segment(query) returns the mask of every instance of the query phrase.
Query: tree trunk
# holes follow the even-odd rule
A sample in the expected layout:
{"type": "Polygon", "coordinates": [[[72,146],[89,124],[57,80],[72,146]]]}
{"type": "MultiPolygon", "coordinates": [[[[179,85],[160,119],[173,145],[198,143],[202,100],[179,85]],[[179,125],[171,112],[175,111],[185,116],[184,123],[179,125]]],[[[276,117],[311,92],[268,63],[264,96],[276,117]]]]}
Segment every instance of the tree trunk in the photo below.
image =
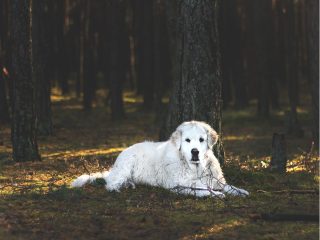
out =
{"type": "Polygon", "coordinates": [[[258,98],[258,116],[262,119],[267,119],[269,116],[269,87],[270,77],[269,54],[269,35],[268,31],[270,30],[269,16],[267,11],[269,2],[268,0],[260,1],[252,0],[251,3],[252,7],[253,25],[253,40],[256,54],[255,58],[257,69],[258,89],[259,93],[258,98]]]}
{"type": "Polygon", "coordinates": [[[1,41],[2,39],[0,38],[0,114],[0,124],[5,124],[10,123],[10,116],[8,104],[6,95],[6,91],[4,79],[4,74],[2,70],[3,68],[3,62],[2,45],[1,47],[2,42],[1,41]]]}
{"type": "Polygon", "coordinates": [[[144,87],[143,98],[144,96],[143,109],[152,109],[154,102],[154,66],[153,35],[153,31],[152,0],[144,0],[144,12],[143,33],[144,31],[143,39],[140,39],[140,41],[143,40],[143,71],[144,87]]]}
{"type": "Polygon", "coordinates": [[[45,2],[42,0],[33,0],[32,19],[32,46],[33,64],[33,68],[35,88],[35,112],[37,120],[37,135],[52,135],[53,131],[52,126],[50,90],[51,90],[50,80],[49,57],[48,35],[49,27],[48,22],[49,20],[45,11],[45,2]]]}
{"type": "MultiPolygon", "coordinates": [[[[218,27],[218,1],[203,1],[199,0],[194,2],[186,1],[180,1],[178,18],[169,14],[168,20],[172,22],[173,19],[179,19],[178,38],[176,48],[178,50],[180,67],[178,78],[175,82],[179,87],[176,97],[171,94],[170,104],[174,104],[177,111],[177,124],[187,121],[193,120],[204,121],[210,125],[221,135],[222,106],[221,93],[220,58],[218,27]]],[[[213,150],[222,165],[225,157],[221,137],[213,150]]],[[[176,116],[172,116],[169,111],[169,120],[176,116]]],[[[178,64],[173,61],[173,65],[178,64]]]]}
{"type": "Polygon", "coordinates": [[[92,107],[92,101],[95,94],[96,86],[97,79],[96,78],[95,53],[95,48],[96,46],[94,36],[94,28],[95,24],[93,20],[94,16],[92,11],[93,3],[89,0],[84,0],[83,5],[85,12],[84,16],[85,20],[83,26],[82,26],[84,34],[83,54],[83,106],[85,111],[90,111],[92,107]]]}
{"type": "Polygon", "coordinates": [[[285,40],[284,19],[284,15],[283,11],[284,5],[284,0],[277,0],[276,3],[277,18],[276,22],[277,32],[276,36],[278,37],[277,41],[276,60],[276,64],[275,62],[276,67],[275,72],[277,78],[281,84],[281,85],[285,85],[287,76],[286,71],[286,67],[285,46],[285,40]]]}
{"type": "Polygon", "coordinates": [[[110,58],[110,68],[109,75],[110,85],[111,105],[112,119],[115,120],[120,119],[124,117],[124,112],[122,95],[122,91],[123,73],[120,72],[121,67],[120,65],[121,63],[119,58],[121,55],[120,43],[121,41],[121,17],[123,17],[120,11],[122,7],[120,1],[118,0],[110,0],[110,42],[109,46],[110,58]]]}
{"type": "Polygon", "coordinates": [[[179,114],[179,99],[178,97],[180,93],[180,67],[178,37],[178,2],[177,0],[164,0],[166,12],[168,33],[170,42],[169,46],[170,50],[170,55],[172,66],[172,88],[170,96],[170,100],[169,105],[166,111],[165,118],[163,121],[159,134],[159,141],[166,141],[180,124],[178,116],[179,114]]]}
{"type": "Polygon", "coordinates": [[[286,172],[287,157],[286,150],[286,141],[285,134],[281,134],[275,133],[273,134],[272,147],[272,155],[270,164],[272,173],[273,172],[286,172]]]}
{"type": "Polygon", "coordinates": [[[235,99],[235,109],[240,110],[246,108],[249,104],[247,94],[243,61],[244,63],[244,59],[242,51],[242,45],[243,47],[242,41],[241,20],[238,16],[237,10],[238,4],[237,6],[237,1],[229,0],[230,5],[227,10],[229,13],[227,29],[224,29],[224,31],[228,31],[229,33],[226,40],[228,44],[227,49],[230,52],[227,54],[228,62],[230,65],[232,73],[232,78],[234,86],[235,92],[234,91],[235,99]]]}
{"type": "Polygon", "coordinates": [[[135,56],[135,61],[136,81],[137,95],[143,94],[144,90],[143,69],[143,48],[144,50],[143,42],[144,34],[143,30],[144,16],[144,5],[143,7],[144,1],[142,0],[135,0],[133,1],[134,7],[133,21],[134,29],[134,34],[135,56]]]}
{"type": "Polygon", "coordinates": [[[163,3],[157,0],[153,0],[153,8],[154,30],[154,81],[156,97],[155,105],[156,115],[156,120],[159,121],[161,116],[162,116],[162,88],[161,84],[164,80],[163,76],[162,61],[161,55],[163,50],[162,45],[162,36],[163,34],[161,30],[161,4],[164,4],[163,3]]]}
{"type": "Polygon", "coordinates": [[[313,137],[314,141],[319,142],[319,0],[306,0],[307,18],[307,42],[308,64],[308,76],[311,83],[312,88],[313,110],[314,121],[313,128],[313,137]]]}
{"type": "Polygon", "coordinates": [[[299,101],[299,95],[298,70],[298,61],[296,47],[297,42],[297,38],[295,32],[295,26],[294,5],[293,0],[286,0],[286,15],[285,19],[286,39],[286,55],[288,68],[287,69],[287,81],[289,93],[290,106],[293,118],[298,122],[297,115],[297,105],[299,101]]]}
{"type": "Polygon", "coordinates": [[[275,46],[276,48],[275,31],[275,8],[272,7],[272,1],[268,1],[268,9],[265,10],[270,12],[269,13],[269,17],[270,15],[269,21],[271,22],[270,26],[269,37],[269,52],[270,58],[269,56],[270,66],[270,73],[269,96],[272,109],[280,109],[279,96],[279,95],[276,76],[276,59],[277,61],[276,55],[276,51],[275,46]]]}
{"type": "Polygon", "coordinates": [[[13,95],[12,126],[11,130],[13,150],[13,159],[18,162],[41,160],[38,151],[35,123],[36,125],[36,119],[34,111],[34,84],[32,66],[31,33],[31,21],[30,0],[11,0],[12,18],[12,28],[12,67],[13,95]]]}
{"type": "MultiPolygon", "coordinates": [[[[228,54],[231,52],[227,49],[230,47],[230,43],[226,41],[228,41],[228,34],[232,31],[228,30],[228,24],[229,12],[230,1],[220,1],[219,12],[219,37],[221,57],[221,61],[222,79],[223,79],[222,84],[222,90],[223,108],[226,109],[228,105],[228,103],[232,101],[233,96],[232,95],[232,90],[230,80],[230,66],[229,62],[230,58],[228,54]]],[[[232,3],[236,3],[235,1],[232,3]]]]}
{"type": "Polygon", "coordinates": [[[61,85],[62,93],[65,94],[69,93],[69,86],[68,82],[69,72],[68,49],[68,34],[67,23],[65,22],[66,18],[66,16],[68,13],[68,7],[66,4],[70,1],[66,0],[60,0],[58,1],[57,2],[57,20],[58,18],[57,25],[58,23],[57,32],[58,58],[57,60],[58,74],[60,85],[61,85]]]}

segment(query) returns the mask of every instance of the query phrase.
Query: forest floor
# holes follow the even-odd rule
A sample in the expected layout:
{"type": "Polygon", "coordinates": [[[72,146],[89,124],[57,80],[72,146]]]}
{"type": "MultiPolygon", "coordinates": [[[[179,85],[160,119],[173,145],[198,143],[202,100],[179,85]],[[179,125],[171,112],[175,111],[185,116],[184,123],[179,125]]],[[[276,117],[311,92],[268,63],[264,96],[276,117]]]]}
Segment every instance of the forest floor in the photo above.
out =
{"type": "Polygon", "coordinates": [[[307,93],[300,100],[298,116],[305,133],[304,139],[287,139],[288,169],[287,174],[272,174],[268,168],[270,160],[272,136],[274,132],[284,133],[283,119],[286,102],[282,110],[272,111],[269,120],[261,121],[256,116],[256,102],[252,101],[249,108],[244,111],[234,111],[231,107],[223,111],[222,136],[225,146],[227,162],[223,169],[227,180],[231,184],[249,191],[250,195],[244,198],[227,196],[225,202],[211,197],[197,198],[193,196],[176,194],[161,188],[145,186],[139,186],[135,189],[124,189],[119,193],[107,192],[102,184],[98,182],[93,186],[89,185],[82,188],[71,188],[70,183],[79,175],[110,169],[120,151],[138,142],[147,141],[157,141],[160,124],[155,122],[155,115],[141,110],[142,99],[129,91],[124,93],[126,120],[112,122],[109,108],[104,106],[103,91],[99,92],[91,113],[87,113],[82,110],[82,101],[73,94],[63,96],[53,88],[52,101],[52,110],[55,136],[38,137],[39,150],[42,158],[41,162],[16,163],[12,161],[12,145],[10,141],[10,126],[1,126],[0,131],[0,239],[182,239],[319,239],[319,222],[289,221],[278,222],[249,219],[249,214],[253,212],[283,214],[319,214],[319,196],[315,194],[274,194],[273,191],[288,190],[312,190],[319,189],[319,149],[317,143],[310,154],[312,143],[312,117],[311,98],[307,93]]]}

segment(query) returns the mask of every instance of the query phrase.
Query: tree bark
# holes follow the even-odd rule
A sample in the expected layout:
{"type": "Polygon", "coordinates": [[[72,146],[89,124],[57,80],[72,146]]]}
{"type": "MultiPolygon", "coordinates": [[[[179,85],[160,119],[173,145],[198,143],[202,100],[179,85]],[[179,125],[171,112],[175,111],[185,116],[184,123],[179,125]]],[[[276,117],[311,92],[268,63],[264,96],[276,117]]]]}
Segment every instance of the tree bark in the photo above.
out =
{"type": "MultiPolygon", "coordinates": [[[[224,36],[227,37],[219,42],[225,41],[226,47],[226,52],[227,64],[230,68],[232,74],[232,78],[234,86],[235,104],[235,109],[240,110],[246,108],[249,104],[247,94],[243,61],[244,63],[244,59],[242,51],[242,38],[241,23],[237,11],[238,6],[236,1],[230,0],[226,3],[230,2],[227,6],[227,24],[226,29],[222,30],[229,32],[224,36]]],[[[224,75],[225,73],[221,73],[224,75]]],[[[228,76],[226,72],[226,76],[228,76]]]]}
{"type": "Polygon", "coordinates": [[[272,173],[273,172],[286,172],[287,157],[286,150],[286,141],[285,134],[281,134],[275,133],[273,134],[272,147],[272,155],[270,164],[272,173]]]}
{"type": "Polygon", "coordinates": [[[109,46],[110,56],[110,69],[109,73],[110,87],[111,105],[112,119],[115,120],[120,119],[124,117],[124,112],[122,95],[122,91],[123,73],[120,72],[121,67],[120,62],[121,51],[119,43],[121,40],[121,19],[122,15],[120,11],[122,7],[119,0],[110,0],[110,42],[109,46]]]}
{"type": "Polygon", "coordinates": [[[255,58],[257,69],[258,89],[259,94],[258,97],[258,116],[262,119],[267,119],[269,116],[269,87],[270,77],[269,54],[269,35],[270,25],[268,15],[266,10],[268,7],[269,1],[260,1],[252,0],[251,3],[252,7],[253,35],[253,40],[255,51],[255,58]]]}
{"type": "Polygon", "coordinates": [[[143,33],[144,31],[143,38],[139,41],[143,40],[143,68],[144,90],[143,95],[144,99],[143,106],[144,109],[152,109],[154,102],[154,55],[153,46],[154,48],[153,41],[153,31],[152,0],[144,0],[144,12],[143,33]]]}
{"type": "Polygon", "coordinates": [[[66,16],[68,13],[68,5],[66,5],[70,2],[67,0],[61,0],[57,1],[57,20],[58,18],[57,25],[58,23],[57,32],[57,37],[58,53],[57,57],[58,57],[57,61],[58,73],[59,80],[63,94],[66,94],[70,92],[68,81],[69,73],[69,69],[68,42],[68,33],[67,24],[65,20],[67,19],[66,16]]]}
{"type": "Polygon", "coordinates": [[[136,84],[136,91],[137,95],[143,94],[144,90],[143,73],[143,47],[144,49],[143,42],[143,25],[144,19],[143,0],[134,0],[133,3],[134,12],[133,16],[134,34],[135,59],[136,84]]]}
{"type": "MultiPolygon", "coordinates": [[[[218,27],[218,1],[180,1],[178,9],[179,15],[174,14],[170,15],[170,11],[174,11],[172,7],[167,13],[169,15],[168,20],[172,27],[176,26],[175,20],[178,21],[178,37],[176,41],[170,41],[178,44],[175,46],[179,58],[173,54],[173,65],[180,66],[179,72],[176,76],[173,92],[170,100],[171,110],[169,109],[167,125],[166,131],[170,129],[173,117],[177,119],[175,128],[181,123],[185,121],[196,120],[205,122],[212,126],[221,135],[222,106],[221,93],[220,57],[218,27]],[[180,64],[178,65],[177,60],[180,64]]],[[[224,151],[221,137],[213,150],[222,165],[224,158],[224,151]]],[[[174,36],[173,30],[169,28],[169,35],[174,36]]],[[[165,132],[167,136],[173,132],[165,132]]],[[[173,3],[167,3],[171,7],[173,3]]]]}
{"type": "Polygon", "coordinates": [[[286,67],[285,46],[285,40],[284,19],[284,15],[283,11],[284,5],[284,0],[279,0],[277,1],[276,2],[276,9],[277,13],[276,17],[277,17],[276,23],[277,29],[277,33],[276,35],[278,39],[277,40],[276,61],[276,67],[275,72],[276,76],[281,84],[281,85],[285,85],[287,76],[286,71],[286,67]]]}
{"type": "Polygon", "coordinates": [[[307,42],[308,64],[308,76],[311,83],[312,90],[313,108],[313,117],[314,121],[313,126],[313,137],[314,141],[319,142],[319,0],[306,0],[307,20],[307,42]]]}
{"type": "Polygon", "coordinates": [[[92,101],[94,97],[96,88],[97,77],[96,76],[96,63],[95,59],[96,45],[95,41],[94,32],[95,22],[93,21],[94,17],[93,15],[94,13],[92,9],[94,3],[89,0],[84,0],[83,5],[85,13],[84,16],[85,20],[83,26],[82,26],[84,34],[83,55],[83,106],[85,111],[90,111],[92,107],[92,101]]]}
{"type": "Polygon", "coordinates": [[[162,61],[161,56],[163,50],[161,47],[162,34],[161,29],[161,11],[160,7],[161,2],[157,0],[153,0],[153,8],[154,30],[154,38],[153,36],[154,42],[154,81],[156,98],[155,100],[156,120],[159,121],[162,111],[162,89],[161,84],[163,81],[162,61]]]}
{"type": "Polygon", "coordinates": [[[11,130],[13,150],[13,157],[15,161],[20,162],[41,160],[38,151],[36,132],[35,123],[36,125],[36,119],[34,109],[34,85],[32,65],[31,30],[31,21],[30,0],[11,0],[12,18],[12,24],[11,28],[12,32],[12,70],[13,92],[12,126],[11,130]]]}
{"type": "Polygon", "coordinates": [[[49,53],[48,39],[49,23],[48,25],[49,19],[45,11],[45,2],[42,0],[33,0],[32,21],[32,46],[33,64],[33,68],[35,88],[35,112],[37,120],[37,135],[52,135],[53,131],[52,122],[51,109],[51,105],[50,92],[51,94],[49,59],[50,54],[49,53]]]}
{"type": "Polygon", "coordinates": [[[10,116],[8,104],[6,95],[6,91],[4,79],[4,75],[2,70],[3,68],[3,62],[2,45],[1,47],[2,42],[1,41],[2,39],[0,38],[0,114],[0,124],[5,124],[10,123],[10,116]]]}
{"type": "Polygon", "coordinates": [[[180,67],[178,37],[178,25],[179,21],[178,10],[178,0],[164,0],[165,7],[166,11],[167,25],[169,39],[170,43],[169,45],[171,62],[172,64],[172,88],[170,96],[170,100],[169,105],[166,111],[165,118],[163,121],[159,134],[159,141],[166,141],[179,125],[180,124],[178,116],[179,114],[179,101],[178,97],[180,93],[180,67]]]}
{"type": "Polygon", "coordinates": [[[297,38],[295,32],[295,26],[294,5],[293,0],[286,0],[286,13],[285,18],[286,40],[286,55],[288,68],[287,69],[287,81],[289,93],[290,106],[293,117],[296,123],[298,123],[297,114],[297,105],[299,101],[299,97],[298,68],[298,61],[296,47],[297,42],[297,38]]]}

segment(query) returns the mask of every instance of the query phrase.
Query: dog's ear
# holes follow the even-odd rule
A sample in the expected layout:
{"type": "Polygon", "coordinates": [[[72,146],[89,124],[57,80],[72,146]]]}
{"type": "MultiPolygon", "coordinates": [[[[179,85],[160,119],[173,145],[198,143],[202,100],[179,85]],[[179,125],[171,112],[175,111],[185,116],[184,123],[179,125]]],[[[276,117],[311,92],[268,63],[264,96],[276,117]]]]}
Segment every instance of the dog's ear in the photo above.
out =
{"type": "Polygon", "coordinates": [[[207,130],[208,141],[207,142],[209,150],[210,148],[211,150],[213,146],[217,143],[219,136],[216,132],[217,131],[213,130],[211,127],[208,129],[207,130]]]}
{"type": "Polygon", "coordinates": [[[179,130],[177,130],[171,135],[170,140],[175,147],[179,150],[181,146],[181,142],[182,132],[179,130]]]}

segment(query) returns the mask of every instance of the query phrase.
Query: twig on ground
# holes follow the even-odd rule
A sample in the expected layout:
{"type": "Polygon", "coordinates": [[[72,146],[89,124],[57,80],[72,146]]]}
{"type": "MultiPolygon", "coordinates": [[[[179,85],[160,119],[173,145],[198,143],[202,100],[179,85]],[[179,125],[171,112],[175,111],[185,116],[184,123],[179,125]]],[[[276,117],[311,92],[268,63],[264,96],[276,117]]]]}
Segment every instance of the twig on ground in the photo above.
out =
{"type": "Polygon", "coordinates": [[[315,194],[319,195],[319,190],[291,190],[277,191],[269,192],[262,190],[257,190],[258,193],[262,193],[279,194],[284,194],[289,193],[290,195],[297,194],[315,194]]]}
{"type": "Polygon", "coordinates": [[[259,219],[263,220],[276,221],[310,221],[319,222],[319,215],[312,215],[294,214],[280,214],[262,213],[252,213],[254,214],[249,214],[249,218],[255,220],[259,220],[259,219]]]}
{"type": "Polygon", "coordinates": [[[87,171],[90,176],[91,174],[89,170],[88,170],[84,162],[83,158],[80,158],[80,161],[82,165],[83,165],[85,170],[87,171]]]}

